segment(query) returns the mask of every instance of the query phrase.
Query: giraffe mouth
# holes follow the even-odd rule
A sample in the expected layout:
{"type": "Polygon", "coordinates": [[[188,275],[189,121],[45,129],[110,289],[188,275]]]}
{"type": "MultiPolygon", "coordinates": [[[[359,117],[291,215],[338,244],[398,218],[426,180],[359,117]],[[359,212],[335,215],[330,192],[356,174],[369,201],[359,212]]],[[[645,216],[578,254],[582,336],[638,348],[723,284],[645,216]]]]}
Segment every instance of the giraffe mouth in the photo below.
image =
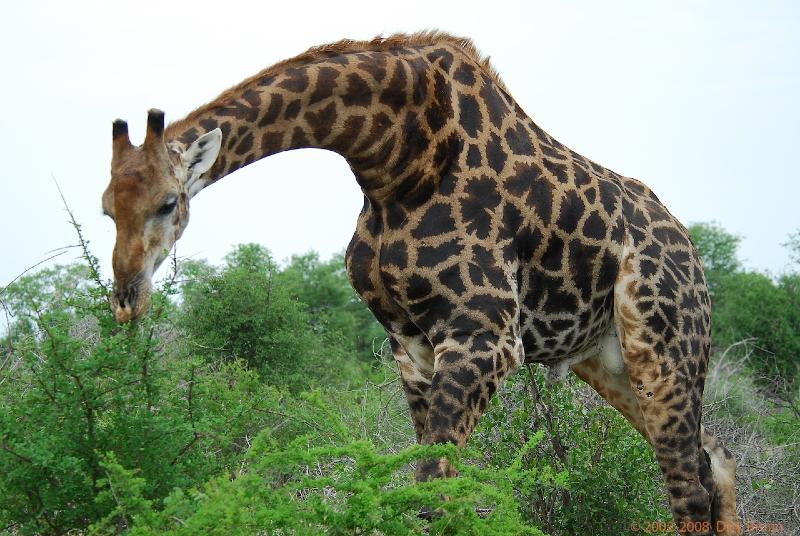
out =
{"type": "Polygon", "coordinates": [[[116,322],[123,323],[139,318],[148,311],[150,304],[150,287],[149,282],[145,281],[143,277],[137,277],[126,285],[118,285],[115,281],[114,290],[111,299],[111,304],[116,322]]]}

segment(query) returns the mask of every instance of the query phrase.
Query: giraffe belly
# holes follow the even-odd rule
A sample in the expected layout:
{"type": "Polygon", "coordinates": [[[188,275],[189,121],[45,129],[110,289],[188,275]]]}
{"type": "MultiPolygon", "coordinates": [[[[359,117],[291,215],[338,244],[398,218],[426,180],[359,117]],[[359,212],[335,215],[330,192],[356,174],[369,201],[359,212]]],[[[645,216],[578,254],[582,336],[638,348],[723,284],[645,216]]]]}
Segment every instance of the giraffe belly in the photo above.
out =
{"type": "Polygon", "coordinates": [[[621,354],[615,326],[613,320],[613,295],[610,289],[605,295],[594,296],[591,302],[595,307],[587,303],[578,302],[574,310],[546,313],[540,308],[532,310],[524,306],[526,302],[530,303],[530,294],[521,296],[523,304],[520,321],[522,337],[525,350],[525,359],[527,363],[541,363],[551,367],[554,375],[560,377],[566,374],[568,367],[590,357],[598,356],[611,372],[621,371],[621,354]]]}
{"type": "Polygon", "coordinates": [[[542,363],[549,367],[547,377],[549,382],[553,383],[564,380],[571,366],[593,357],[597,357],[603,368],[613,375],[619,375],[625,367],[622,355],[622,351],[615,325],[611,323],[606,331],[595,343],[584,349],[557,359],[538,361],[529,359],[525,361],[542,363]]]}

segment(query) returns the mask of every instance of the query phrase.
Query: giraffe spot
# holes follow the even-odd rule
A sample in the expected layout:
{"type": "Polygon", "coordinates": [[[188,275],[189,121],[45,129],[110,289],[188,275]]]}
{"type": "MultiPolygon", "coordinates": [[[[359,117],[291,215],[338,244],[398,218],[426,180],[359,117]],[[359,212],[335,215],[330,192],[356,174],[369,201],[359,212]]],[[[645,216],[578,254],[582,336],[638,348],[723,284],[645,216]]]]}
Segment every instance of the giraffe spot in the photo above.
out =
{"type": "Polygon", "coordinates": [[[670,215],[663,206],[656,202],[652,200],[648,200],[645,205],[651,222],[667,221],[670,219],[670,215]]]}
{"type": "Polygon", "coordinates": [[[477,377],[471,368],[463,366],[458,369],[452,373],[451,378],[457,383],[464,387],[472,385],[476,381],[477,377]]]}
{"type": "Polygon", "coordinates": [[[453,173],[447,172],[440,178],[438,190],[441,195],[447,196],[452,195],[455,190],[456,183],[458,182],[458,178],[453,173]]]}
{"type": "Polygon", "coordinates": [[[457,81],[467,86],[472,86],[476,83],[475,72],[475,68],[468,63],[461,61],[458,67],[453,74],[453,78],[457,81]]]}
{"type": "Polygon", "coordinates": [[[565,184],[569,182],[569,178],[566,166],[565,164],[554,162],[548,159],[544,159],[544,164],[545,168],[551,172],[560,182],[565,184]]]}
{"type": "Polygon", "coordinates": [[[292,147],[298,148],[303,147],[309,147],[310,143],[305,133],[301,127],[297,126],[293,129],[292,137],[291,141],[292,147]]]}
{"type": "Polygon", "coordinates": [[[557,288],[547,288],[547,296],[543,305],[543,309],[553,314],[564,313],[574,313],[578,307],[577,297],[573,294],[566,291],[559,285],[557,288]]]}
{"type": "Polygon", "coordinates": [[[598,179],[598,186],[600,201],[606,213],[610,215],[615,212],[618,201],[621,196],[621,192],[619,188],[608,180],[598,179]]]}
{"type": "Polygon", "coordinates": [[[444,203],[436,203],[429,207],[420,220],[419,225],[410,233],[414,238],[421,239],[432,236],[435,236],[453,229],[455,225],[451,212],[451,205],[444,203]]]}
{"type": "Polygon", "coordinates": [[[471,144],[468,150],[466,160],[467,167],[473,169],[478,168],[482,166],[482,156],[479,147],[475,144],[471,144]]]}
{"type": "Polygon", "coordinates": [[[469,137],[475,138],[482,129],[482,118],[480,109],[477,101],[474,96],[465,94],[459,94],[458,100],[459,118],[459,123],[469,137]]]}
{"type": "Polygon", "coordinates": [[[607,231],[607,226],[604,220],[600,216],[598,212],[593,211],[590,215],[584,222],[582,229],[582,233],[585,237],[600,240],[605,239],[607,231]]]}
{"type": "Polygon", "coordinates": [[[484,176],[479,179],[473,180],[468,183],[465,189],[467,196],[461,203],[461,214],[463,219],[467,224],[467,231],[476,233],[479,238],[486,238],[491,228],[492,221],[491,214],[502,198],[496,189],[494,181],[484,176]]]}
{"type": "Polygon", "coordinates": [[[277,152],[282,148],[283,138],[283,131],[267,131],[262,134],[261,143],[261,152],[265,154],[273,154],[277,152]]]}
{"type": "Polygon", "coordinates": [[[532,178],[532,183],[527,198],[527,203],[534,208],[536,213],[541,219],[544,225],[550,225],[552,216],[553,202],[552,186],[546,178],[538,174],[532,178]]]}
{"type": "Polygon", "coordinates": [[[410,65],[411,79],[412,101],[416,106],[421,106],[425,101],[428,95],[428,75],[430,64],[425,58],[420,57],[416,57],[407,60],[409,67],[410,65]]]}
{"type": "Polygon", "coordinates": [[[579,187],[590,183],[590,177],[586,170],[581,166],[573,162],[573,170],[575,177],[575,185],[579,187]]]}
{"type": "Polygon", "coordinates": [[[641,250],[642,255],[649,257],[653,259],[659,259],[661,256],[661,252],[662,250],[658,243],[652,242],[641,250]]]}
{"type": "Polygon", "coordinates": [[[407,100],[407,78],[405,69],[405,65],[402,61],[395,64],[395,69],[392,77],[385,89],[381,94],[379,98],[379,102],[390,107],[396,114],[405,107],[407,100]]]}
{"type": "Polygon", "coordinates": [[[548,241],[547,247],[542,256],[540,263],[544,269],[552,271],[559,271],[562,267],[563,254],[565,247],[564,241],[558,236],[554,234],[551,234],[548,241]]]}
{"type": "Polygon", "coordinates": [[[355,244],[351,243],[347,257],[349,259],[348,266],[351,281],[357,293],[361,295],[374,290],[370,277],[373,262],[375,255],[370,246],[363,241],[354,239],[355,244]]]}
{"type": "Polygon", "coordinates": [[[569,234],[572,234],[575,230],[579,221],[584,213],[584,205],[576,191],[570,189],[562,199],[559,216],[555,224],[569,234]]]}
{"type": "Polygon", "coordinates": [[[338,70],[331,67],[323,66],[318,69],[316,82],[314,90],[310,95],[308,105],[310,106],[332,96],[334,90],[336,86],[336,81],[340,73],[338,70]]]}
{"type": "Polygon", "coordinates": [[[629,224],[637,227],[644,230],[648,228],[649,222],[645,216],[645,212],[637,207],[631,206],[630,212],[627,212],[627,220],[629,224]]]}
{"type": "Polygon", "coordinates": [[[309,79],[305,68],[288,68],[285,72],[285,78],[277,85],[280,87],[290,92],[301,93],[308,87],[309,79]]]}
{"type": "Polygon", "coordinates": [[[301,107],[301,103],[300,99],[295,99],[288,104],[284,113],[284,118],[288,120],[292,120],[296,118],[299,114],[301,107]]]}
{"type": "Polygon", "coordinates": [[[322,143],[331,133],[332,127],[336,120],[337,114],[335,102],[330,102],[328,105],[316,112],[306,112],[304,116],[305,120],[311,128],[314,136],[318,142],[322,143]]]}
{"type": "Polygon", "coordinates": [[[387,244],[383,245],[380,257],[383,264],[395,266],[401,270],[407,268],[408,256],[405,241],[400,240],[387,244]]]}
{"type": "Polygon", "coordinates": [[[496,134],[492,133],[486,147],[487,160],[490,167],[499,174],[502,170],[508,157],[502,147],[500,139],[496,134]]]}
{"type": "Polygon", "coordinates": [[[646,279],[653,277],[658,270],[658,266],[656,266],[656,263],[648,259],[643,259],[639,261],[639,273],[646,279]]]}
{"type": "Polygon", "coordinates": [[[603,253],[596,283],[596,289],[599,291],[605,290],[611,287],[615,281],[619,270],[618,259],[606,248],[603,253]]]}
{"type": "Polygon", "coordinates": [[[690,255],[687,251],[679,250],[668,250],[666,253],[666,260],[673,265],[676,274],[680,273],[681,274],[689,272],[689,266],[691,259],[690,255]]]}
{"type": "Polygon", "coordinates": [[[368,83],[359,75],[355,73],[352,73],[347,76],[347,86],[346,91],[342,98],[344,105],[348,107],[355,106],[361,106],[365,107],[370,105],[372,100],[372,91],[368,83]]]}
{"type": "Polygon", "coordinates": [[[281,94],[276,93],[271,95],[269,104],[262,118],[258,123],[258,127],[264,127],[275,122],[279,115],[283,105],[283,98],[281,94]]]}
{"type": "Polygon", "coordinates": [[[652,232],[654,239],[666,245],[677,245],[688,249],[690,243],[688,239],[678,228],[674,227],[656,226],[652,232]]]}
{"type": "Polygon", "coordinates": [[[478,265],[488,281],[489,286],[497,290],[503,290],[510,291],[511,288],[501,268],[497,265],[497,261],[492,251],[482,246],[476,244],[472,246],[472,253],[474,261],[478,265]]]}
{"type": "Polygon", "coordinates": [[[461,277],[460,270],[458,265],[453,266],[440,272],[438,278],[440,283],[452,291],[457,295],[462,295],[467,289],[461,277]]]}
{"type": "Polygon", "coordinates": [[[388,227],[393,230],[400,228],[405,222],[407,217],[407,213],[401,205],[397,203],[391,203],[386,210],[386,218],[388,227]]]}
{"type": "Polygon", "coordinates": [[[268,86],[272,84],[276,79],[276,75],[266,75],[257,80],[257,84],[260,86],[268,86]]]}
{"type": "Polygon", "coordinates": [[[471,283],[475,286],[479,286],[483,284],[484,279],[484,275],[479,266],[473,263],[469,263],[468,267],[468,271],[471,283]]]}
{"type": "Polygon", "coordinates": [[[499,235],[499,238],[504,239],[509,239],[515,237],[523,223],[523,216],[519,209],[514,205],[510,203],[506,203],[503,209],[502,224],[499,235]]]}
{"type": "Polygon", "coordinates": [[[450,327],[454,332],[461,333],[473,333],[479,330],[483,325],[463,313],[452,320],[450,327]]]}
{"type": "Polygon", "coordinates": [[[489,114],[489,118],[491,122],[499,127],[502,123],[505,116],[509,111],[507,106],[491,79],[485,75],[482,75],[483,85],[480,91],[480,95],[486,105],[489,114]]]}
{"type": "Polygon", "coordinates": [[[569,269],[576,288],[580,294],[583,301],[587,302],[591,299],[594,267],[596,257],[600,250],[600,247],[584,243],[578,239],[574,239],[570,241],[568,249],[569,261],[569,269]]]}
{"type": "Polygon", "coordinates": [[[533,257],[535,252],[541,244],[543,240],[543,236],[541,230],[537,227],[525,227],[518,232],[517,241],[517,252],[519,260],[523,262],[529,262],[533,257]]]}
{"type": "Polygon", "coordinates": [[[504,182],[505,189],[512,195],[516,197],[521,197],[530,190],[533,181],[535,177],[539,176],[541,171],[539,167],[534,164],[516,163],[514,167],[514,175],[507,178],[504,182]]]}
{"type": "Polygon", "coordinates": [[[386,77],[386,56],[382,54],[373,56],[370,61],[362,61],[356,66],[360,69],[370,74],[377,82],[381,82],[386,77]]]}
{"type": "Polygon", "coordinates": [[[459,255],[462,251],[464,246],[460,244],[457,239],[453,239],[438,246],[424,246],[419,248],[417,252],[417,266],[425,268],[432,268],[450,259],[459,255]]]}
{"type": "Polygon", "coordinates": [[[455,309],[455,304],[440,294],[434,294],[428,298],[414,304],[409,305],[409,311],[415,317],[414,322],[425,332],[429,332],[438,321],[447,320],[455,309]]]}
{"type": "Polygon", "coordinates": [[[646,324],[650,330],[659,335],[667,326],[666,322],[660,313],[656,312],[656,313],[650,315],[646,320],[646,324]]]}
{"type": "Polygon", "coordinates": [[[644,185],[640,182],[629,178],[624,179],[625,184],[624,185],[627,190],[631,191],[640,196],[646,195],[646,190],[644,185]]]}
{"type": "Polygon", "coordinates": [[[592,204],[594,203],[596,196],[596,192],[595,188],[591,187],[584,190],[584,195],[589,203],[592,204]]]}
{"type": "Polygon", "coordinates": [[[671,301],[677,297],[678,291],[678,286],[676,281],[668,271],[663,271],[661,277],[656,285],[657,291],[659,296],[670,300],[671,301]]]}
{"type": "Polygon", "coordinates": [[[396,176],[405,172],[409,163],[415,160],[423,153],[427,150],[430,144],[430,140],[425,131],[421,128],[417,114],[409,110],[406,115],[402,131],[402,138],[405,142],[401,145],[402,150],[391,173],[396,176]]]}
{"type": "Polygon", "coordinates": [[[518,122],[515,128],[509,128],[505,134],[505,139],[509,147],[515,154],[525,156],[532,156],[535,152],[534,147],[529,134],[522,123],[518,122]]]}
{"type": "Polygon", "coordinates": [[[199,121],[200,126],[207,131],[210,131],[217,128],[218,124],[217,120],[213,118],[206,118],[199,121]]]}
{"type": "Polygon", "coordinates": [[[432,177],[427,175],[420,178],[414,175],[411,175],[403,180],[402,183],[395,188],[395,196],[408,210],[413,210],[429,201],[436,189],[435,181],[432,177]]]}
{"type": "Polygon", "coordinates": [[[244,155],[248,153],[252,149],[253,145],[253,136],[252,132],[248,132],[241,140],[237,146],[234,152],[238,155],[244,155]]]}
{"type": "Polygon", "coordinates": [[[409,300],[417,300],[428,296],[432,291],[431,283],[426,279],[414,273],[409,279],[406,290],[406,295],[409,300]]]}
{"type": "Polygon", "coordinates": [[[437,72],[434,76],[434,96],[435,104],[432,104],[426,111],[426,118],[431,129],[435,133],[443,127],[448,119],[453,117],[453,113],[451,101],[450,86],[442,74],[437,72]]]}
{"type": "MultiPolygon", "coordinates": [[[[443,391],[449,395],[454,400],[460,404],[463,403],[464,390],[457,385],[448,381],[449,382],[443,382],[443,391]]],[[[458,352],[446,352],[447,359],[454,363],[460,360],[461,356],[456,353],[458,352]]]]}
{"type": "Polygon", "coordinates": [[[447,72],[451,69],[453,61],[453,56],[448,50],[441,48],[443,49],[437,49],[427,55],[427,57],[431,63],[436,64],[444,71],[447,72]]]}

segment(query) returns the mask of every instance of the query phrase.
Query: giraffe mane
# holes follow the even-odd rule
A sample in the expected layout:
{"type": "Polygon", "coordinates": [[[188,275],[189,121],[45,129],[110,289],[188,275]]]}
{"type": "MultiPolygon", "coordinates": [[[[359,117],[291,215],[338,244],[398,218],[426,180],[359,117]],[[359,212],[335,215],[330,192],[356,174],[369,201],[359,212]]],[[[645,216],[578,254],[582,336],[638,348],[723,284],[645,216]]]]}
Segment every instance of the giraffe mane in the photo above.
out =
{"type": "Polygon", "coordinates": [[[197,108],[185,117],[169,125],[168,129],[173,130],[201,115],[216,104],[234,99],[255,82],[289,68],[340,54],[360,52],[379,52],[398,47],[449,44],[461,50],[478,64],[492,80],[505,91],[507,90],[498,73],[489,61],[489,57],[481,54],[471,39],[452,35],[438,30],[425,30],[410,34],[402,33],[395,33],[387,37],[377,36],[370,40],[360,40],[344,39],[331,43],[315,46],[296,56],[283,60],[268,67],[226,90],[213,100],[197,108]]]}

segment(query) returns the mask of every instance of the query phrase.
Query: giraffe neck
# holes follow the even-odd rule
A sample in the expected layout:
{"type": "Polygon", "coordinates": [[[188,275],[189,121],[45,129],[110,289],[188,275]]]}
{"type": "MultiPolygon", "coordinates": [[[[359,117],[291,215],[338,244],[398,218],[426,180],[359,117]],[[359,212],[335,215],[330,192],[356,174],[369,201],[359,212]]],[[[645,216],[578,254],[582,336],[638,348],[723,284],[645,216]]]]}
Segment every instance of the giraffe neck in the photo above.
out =
{"type": "MultiPolygon", "coordinates": [[[[240,168],[275,153],[298,148],[321,148],[339,153],[347,160],[365,194],[373,200],[385,200],[400,189],[405,193],[413,190],[426,177],[435,177],[459,151],[450,86],[446,79],[454,55],[462,52],[452,42],[370,50],[308,54],[270,68],[232,88],[213,101],[199,108],[167,129],[167,140],[185,147],[203,133],[219,127],[223,134],[222,149],[216,162],[206,175],[208,185],[240,168]]],[[[478,63],[462,53],[466,62],[478,63]]]]}

